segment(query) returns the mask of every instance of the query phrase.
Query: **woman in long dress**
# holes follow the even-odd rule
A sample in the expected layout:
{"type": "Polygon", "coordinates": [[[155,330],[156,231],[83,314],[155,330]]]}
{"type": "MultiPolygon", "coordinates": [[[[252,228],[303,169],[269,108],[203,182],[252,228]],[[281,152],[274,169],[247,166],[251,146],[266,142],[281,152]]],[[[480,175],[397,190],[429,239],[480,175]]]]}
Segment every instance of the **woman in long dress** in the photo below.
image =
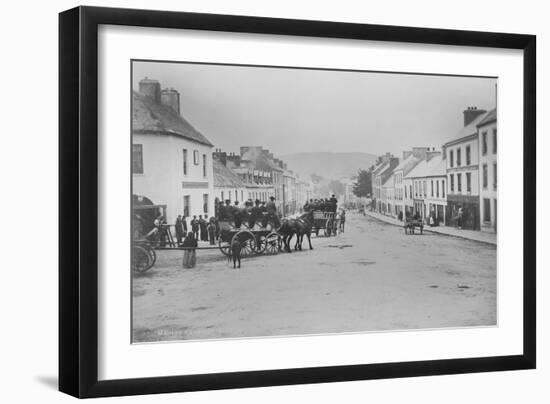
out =
{"type": "Polygon", "coordinates": [[[194,237],[193,232],[189,232],[183,243],[183,247],[188,247],[184,250],[183,263],[183,268],[194,268],[196,263],[196,252],[195,248],[198,246],[197,241],[194,237]]]}

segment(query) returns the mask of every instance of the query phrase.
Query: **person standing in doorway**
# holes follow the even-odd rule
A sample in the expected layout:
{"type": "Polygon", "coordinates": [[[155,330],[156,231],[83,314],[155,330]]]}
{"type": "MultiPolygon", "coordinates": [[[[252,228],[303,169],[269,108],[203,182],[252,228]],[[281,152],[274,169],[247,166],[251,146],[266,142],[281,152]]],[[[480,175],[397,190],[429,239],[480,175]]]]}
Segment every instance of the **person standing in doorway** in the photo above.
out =
{"type": "Polygon", "coordinates": [[[197,219],[196,215],[194,215],[192,220],[191,221],[191,230],[196,241],[197,239],[198,241],[199,227],[199,222],[197,219]]]}
{"type": "Polygon", "coordinates": [[[182,240],[185,236],[186,232],[185,233],[183,223],[182,216],[178,214],[175,224],[175,229],[177,244],[179,246],[181,246],[182,242],[182,240]]]}
{"type": "Polygon", "coordinates": [[[207,232],[206,228],[207,226],[206,222],[202,216],[203,215],[199,215],[198,224],[199,224],[200,234],[200,240],[203,241],[207,241],[208,239],[207,232]]]}

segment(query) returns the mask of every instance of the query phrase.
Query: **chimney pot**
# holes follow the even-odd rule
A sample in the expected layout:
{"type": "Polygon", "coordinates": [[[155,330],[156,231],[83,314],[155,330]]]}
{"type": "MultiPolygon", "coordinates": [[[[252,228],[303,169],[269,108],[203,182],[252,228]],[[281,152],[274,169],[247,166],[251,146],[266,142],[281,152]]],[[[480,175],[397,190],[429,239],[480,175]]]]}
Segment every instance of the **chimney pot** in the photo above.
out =
{"type": "Polygon", "coordinates": [[[144,95],[150,97],[158,103],[162,102],[161,101],[161,96],[160,83],[156,80],[151,80],[146,77],[139,82],[139,92],[144,95]]]}
{"type": "Polygon", "coordinates": [[[161,91],[161,103],[172,108],[179,116],[180,113],[180,93],[172,88],[168,88],[161,91]]]}
{"type": "Polygon", "coordinates": [[[464,119],[464,126],[468,125],[472,122],[479,116],[486,112],[486,110],[480,109],[477,108],[472,106],[463,111],[464,119]]]}

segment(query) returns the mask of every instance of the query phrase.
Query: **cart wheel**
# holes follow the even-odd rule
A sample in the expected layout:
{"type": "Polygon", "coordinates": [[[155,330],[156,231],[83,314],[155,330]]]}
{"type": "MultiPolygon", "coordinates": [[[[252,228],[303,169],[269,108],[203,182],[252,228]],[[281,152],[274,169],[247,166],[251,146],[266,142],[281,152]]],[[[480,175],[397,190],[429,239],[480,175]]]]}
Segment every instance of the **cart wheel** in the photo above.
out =
{"type": "Polygon", "coordinates": [[[267,236],[263,234],[262,234],[257,237],[256,253],[259,254],[263,254],[265,251],[267,247],[267,236]]]}
{"type": "Polygon", "coordinates": [[[266,245],[265,252],[267,254],[271,255],[278,254],[281,248],[281,239],[280,235],[276,232],[270,232],[265,238],[266,245]]]}
{"type": "Polygon", "coordinates": [[[154,263],[153,260],[153,256],[148,252],[146,248],[141,246],[135,245],[132,248],[132,270],[137,273],[142,273],[146,271],[152,267],[154,263]]]}
{"type": "Polygon", "coordinates": [[[151,257],[151,267],[155,265],[157,257],[154,248],[150,247],[148,250],[149,253],[151,257]]]}
{"type": "Polygon", "coordinates": [[[256,239],[253,233],[249,231],[245,230],[238,231],[233,237],[231,242],[238,241],[241,245],[241,257],[248,257],[253,255],[257,251],[256,244],[256,239]]]}
{"type": "Polygon", "coordinates": [[[224,241],[220,238],[219,237],[218,246],[220,250],[225,256],[229,256],[230,254],[230,243],[224,241]]]}

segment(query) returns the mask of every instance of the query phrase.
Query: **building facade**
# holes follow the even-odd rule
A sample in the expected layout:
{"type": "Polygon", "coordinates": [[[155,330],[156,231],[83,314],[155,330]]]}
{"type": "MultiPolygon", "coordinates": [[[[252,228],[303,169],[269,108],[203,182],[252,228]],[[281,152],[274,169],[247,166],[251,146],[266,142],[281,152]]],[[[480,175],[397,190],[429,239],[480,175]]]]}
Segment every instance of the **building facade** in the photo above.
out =
{"type": "Polygon", "coordinates": [[[398,215],[396,213],[395,190],[395,177],[394,173],[390,170],[386,181],[382,183],[380,195],[381,195],[380,202],[380,213],[394,217],[398,215]]]}
{"type": "Polygon", "coordinates": [[[441,153],[429,157],[425,167],[425,175],[424,180],[426,184],[426,193],[424,197],[424,208],[427,224],[440,225],[445,225],[445,220],[447,204],[446,185],[447,178],[446,163],[441,153]]]}
{"type": "Polygon", "coordinates": [[[443,146],[447,175],[447,208],[445,221],[447,225],[456,225],[459,212],[462,211],[462,227],[466,229],[480,230],[479,177],[479,143],[477,125],[486,117],[487,111],[470,106],[464,113],[464,127],[449,141],[443,146]]]}
{"type": "Polygon", "coordinates": [[[410,171],[424,159],[426,158],[426,154],[430,149],[427,147],[414,147],[412,150],[403,152],[403,156],[398,166],[396,166],[394,170],[395,180],[395,197],[397,209],[396,217],[404,218],[408,215],[413,215],[412,182],[407,176],[410,171]]]}
{"type": "MultiPolygon", "coordinates": [[[[375,210],[381,213],[383,204],[382,199],[382,195],[383,186],[392,174],[394,169],[399,163],[399,159],[388,153],[379,157],[377,163],[371,172],[371,181],[373,189],[373,196],[375,204],[375,210]]],[[[387,200],[386,196],[383,197],[387,200]]]]}
{"type": "MultiPolygon", "coordinates": [[[[272,153],[260,146],[242,146],[240,149],[240,168],[252,169],[252,176],[256,178],[261,184],[266,185],[266,188],[271,188],[273,193],[269,196],[275,196],[275,202],[279,214],[283,214],[283,196],[284,180],[283,175],[287,165],[280,160],[275,158],[272,153]]],[[[269,192],[261,187],[254,191],[250,191],[254,193],[259,192],[269,192]]],[[[251,172],[247,171],[249,177],[251,172]]]]}
{"type": "Polygon", "coordinates": [[[178,214],[188,217],[195,215],[214,215],[214,188],[213,167],[211,153],[214,145],[179,114],[179,93],[174,89],[162,90],[158,81],[146,79],[139,82],[139,92],[134,91],[132,97],[132,192],[137,199],[144,199],[152,201],[151,212],[144,212],[148,207],[140,207],[140,216],[163,214],[169,224],[173,224],[178,214]],[[154,206],[163,206],[162,211],[154,212],[154,206]]]}
{"type": "Polygon", "coordinates": [[[217,158],[220,156],[216,153],[213,153],[214,192],[214,200],[216,208],[219,203],[225,203],[228,199],[232,205],[237,201],[242,206],[248,199],[248,190],[245,183],[239,176],[226,166],[226,162],[217,158]]]}
{"type": "Polygon", "coordinates": [[[427,172],[427,160],[421,160],[405,177],[405,183],[410,185],[407,199],[411,201],[412,209],[409,214],[413,216],[419,216],[422,220],[426,218],[427,214],[425,206],[425,199],[427,192],[426,174],[427,172]]]}
{"type": "Polygon", "coordinates": [[[497,128],[497,116],[496,109],[493,109],[477,124],[479,145],[479,173],[480,195],[480,222],[481,230],[493,232],[497,232],[497,128]]]}
{"type": "Polygon", "coordinates": [[[241,156],[234,153],[224,153],[221,149],[217,149],[213,154],[214,159],[218,161],[226,167],[235,176],[241,181],[242,187],[242,193],[238,189],[236,194],[227,194],[224,189],[223,200],[230,199],[233,204],[235,200],[241,204],[248,200],[267,202],[271,196],[274,196],[274,188],[270,172],[257,169],[252,165],[250,161],[242,161],[241,156]]]}

